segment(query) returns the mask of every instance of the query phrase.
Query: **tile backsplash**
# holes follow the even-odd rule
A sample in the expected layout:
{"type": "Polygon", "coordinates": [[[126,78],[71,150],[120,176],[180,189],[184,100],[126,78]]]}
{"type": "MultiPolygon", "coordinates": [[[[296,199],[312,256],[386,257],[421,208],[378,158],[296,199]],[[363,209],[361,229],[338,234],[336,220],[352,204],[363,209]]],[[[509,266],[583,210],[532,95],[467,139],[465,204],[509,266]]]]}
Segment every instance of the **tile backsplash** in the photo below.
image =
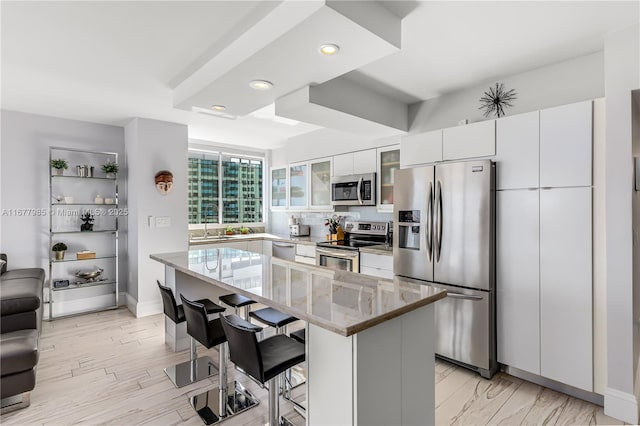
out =
{"type": "Polygon", "coordinates": [[[385,222],[391,221],[393,217],[393,213],[378,213],[375,207],[342,207],[340,210],[333,213],[329,212],[314,212],[310,211],[298,212],[271,212],[271,219],[268,228],[271,233],[282,235],[288,235],[288,223],[291,216],[298,218],[299,224],[310,225],[310,236],[315,237],[322,238],[329,232],[325,224],[326,219],[334,215],[342,216],[348,220],[365,220],[385,222]]]}

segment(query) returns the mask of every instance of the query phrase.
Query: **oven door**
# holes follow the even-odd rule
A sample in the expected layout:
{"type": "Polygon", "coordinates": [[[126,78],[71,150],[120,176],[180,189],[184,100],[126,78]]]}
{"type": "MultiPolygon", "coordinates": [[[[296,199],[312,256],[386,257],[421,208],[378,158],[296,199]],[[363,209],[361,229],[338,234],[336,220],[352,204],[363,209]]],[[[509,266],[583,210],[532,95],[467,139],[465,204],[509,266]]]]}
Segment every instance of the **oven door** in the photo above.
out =
{"type": "Polygon", "coordinates": [[[329,248],[316,247],[316,265],[325,267],[336,270],[342,270],[359,273],[359,252],[355,250],[327,249],[329,248]]]}

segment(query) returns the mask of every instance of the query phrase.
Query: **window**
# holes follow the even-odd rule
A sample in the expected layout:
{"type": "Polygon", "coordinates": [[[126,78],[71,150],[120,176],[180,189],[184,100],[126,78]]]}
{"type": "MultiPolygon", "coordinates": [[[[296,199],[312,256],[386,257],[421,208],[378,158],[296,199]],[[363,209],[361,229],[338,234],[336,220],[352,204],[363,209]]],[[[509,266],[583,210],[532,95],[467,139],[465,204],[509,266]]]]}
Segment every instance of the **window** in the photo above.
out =
{"type": "Polygon", "coordinates": [[[189,151],[188,167],[189,179],[188,187],[189,201],[189,224],[207,223],[218,224],[263,223],[263,178],[264,158],[209,152],[189,151]]]}

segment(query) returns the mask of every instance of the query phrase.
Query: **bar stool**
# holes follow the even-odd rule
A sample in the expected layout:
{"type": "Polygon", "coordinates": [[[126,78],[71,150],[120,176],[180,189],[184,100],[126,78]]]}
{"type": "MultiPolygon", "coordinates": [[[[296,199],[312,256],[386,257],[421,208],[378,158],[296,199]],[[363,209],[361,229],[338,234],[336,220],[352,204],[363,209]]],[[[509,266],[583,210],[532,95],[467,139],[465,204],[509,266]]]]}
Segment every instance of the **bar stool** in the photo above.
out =
{"type": "Polygon", "coordinates": [[[281,312],[271,307],[265,308],[249,312],[249,316],[253,318],[262,323],[275,328],[276,334],[279,334],[283,332],[283,327],[293,322],[298,320],[298,318],[281,312]]]}
{"type": "MultiPolygon", "coordinates": [[[[198,358],[195,343],[191,337],[190,348],[190,360],[182,363],[165,368],[165,372],[175,386],[179,388],[211,376],[215,367],[211,358],[207,356],[198,358]]],[[[164,286],[157,281],[163,301],[164,314],[177,325],[185,321],[185,315],[183,305],[177,305],[173,292],[169,287],[164,286]]],[[[196,301],[204,306],[208,314],[223,312],[225,308],[218,305],[208,299],[201,299],[196,301]]]]}
{"type": "Polygon", "coordinates": [[[225,304],[234,308],[235,315],[238,315],[238,308],[243,308],[243,318],[247,321],[249,321],[249,306],[256,303],[255,301],[238,293],[224,295],[219,297],[219,300],[225,304]]]}
{"type": "Polygon", "coordinates": [[[303,344],[305,344],[306,340],[306,329],[304,328],[290,333],[290,337],[299,342],[303,344]]]}
{"type": "Polygon", "coordinates": [[[295,365],[305,361],[305,349],[303,345],[283,334],[277,334],[261,341],[257,340],[255,331],[250,327],[251,323],[241,322],[239,318],[232,320],[220,314],[224,331],[227,336],[231,360],[255,380],[262,384],[268,383],[269,401],[269,425],[273,426],[283,424],[291,424],[282,417],[283,423],[280,422],[277,378],[285,371],[295,365]]]}
{"type": "MultiPolygon", "coordinates": [[[[218,345],[219,361],[219,382],[218,387],[190,398],[190,403],[205,424],[210,425],[237,414],[257,405],[259,401],[246,389],[239,382],[233,381],[232,395],[229,395],[229,388],[227,374],[226,347],[227,338],[220,318],[208,320],[206,310],[203,304],[190,301],[181,295],[185,313],[188,334],[208,349],[218,345]]],[[[262,328],[252,325],[253,332],[258,332],[262,328]]]]}

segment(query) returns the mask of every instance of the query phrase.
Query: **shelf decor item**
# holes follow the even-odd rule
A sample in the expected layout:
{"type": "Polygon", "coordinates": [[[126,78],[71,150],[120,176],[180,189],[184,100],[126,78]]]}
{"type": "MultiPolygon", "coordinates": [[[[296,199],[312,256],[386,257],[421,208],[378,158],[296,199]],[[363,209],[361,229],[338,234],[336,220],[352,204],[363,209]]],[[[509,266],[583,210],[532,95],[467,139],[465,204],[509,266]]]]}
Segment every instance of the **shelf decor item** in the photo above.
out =
{"type": "Polygon", "coordinates": [[[81,216],[82,223],[83,222],[81,225],[81,231],[93,231],[93,225],[94,217],[88,211],[81,216]]]}
{"type": "Polygon", "coordinates": [[[490,87],[488,92],[484,92],[484,96],[480,97],[480,106],[478,109],[484,110],[483,115],[487,118],[493,114],[499,118],[505,115],[504,108],[513,106],[512,101],[517,100],[515,89],[505,90],[503,83],[496,83],[494,87],[490,87]]]}
{"type": "Polygon", "coordinates": [[[243,227],[240,229],[240,233],[243,234],[248,234],[249,232],[249,228],[245,227],[243,227]]]}
{"type": "Polygon", "coordinates": [[[102,170],[106,175],[107,178],[115,178],[115,177],[118,172],[119,168],[116,162],[108,161],[107,163],[102,166],[102,170]]]}
{"type": "Polygon", "coordinates": [[[52,248],[52,250],[55,254],[55,260],[59,261],[64,259],[65,253],[67,249],[67,245],[65,243],[59,242],[55,244],[54,244],[52,248]]]}
{"type": "Polygon", "coordinates": [[[234,235],[235,233],[235,229],[233,227],[229,226],[225,229],[225,235],[234,235]]]}
{"type": "Polygon", "coordinates": [[[157,172],[155,176],[155,185],[157,190],[163,195],[167,195],[171,190],[173,186],[173,175],[171,171],[166,170],[162,170],[157,172]]]}
{"type": "Polygon", "coordinates": [[[51,167],[54,171],[56,175],[63,175],[64,171],[64,170],[68,169],[68,163],[66,160],[62,159],[51,159],[50,161],[50,165],[51,167]]]}
{"type": "Polygon", "coordinates": [[[88,250],[83,250],[85,251],[77,252],[76,254],[76,258],[77,260],[94,259],[96,258],[96,253],[88,250]]]}

